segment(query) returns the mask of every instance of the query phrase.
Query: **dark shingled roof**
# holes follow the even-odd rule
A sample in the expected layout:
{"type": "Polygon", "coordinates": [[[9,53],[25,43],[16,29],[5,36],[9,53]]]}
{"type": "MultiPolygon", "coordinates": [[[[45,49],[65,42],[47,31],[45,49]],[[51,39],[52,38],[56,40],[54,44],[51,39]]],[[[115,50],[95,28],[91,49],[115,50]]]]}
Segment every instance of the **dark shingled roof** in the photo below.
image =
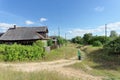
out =
{"type": "Polygon", "coordinates": [[[44,39],[44,37],[37,32],[44,32],[48,33],[48,31],[47,27],[17,27],[15,28],[11,28],[4,34],[0,37],[0,40],[29,40],[40,39],[44,39]]]}
{"type": "Polygon", "coordinates": [[[15,27],[18,29],[22,29],[20,28],[25,29],[27,29],[32,30],[38,32],[47,32],[48,34],[48,29],[45,25],[44,27],[15,27]]]}
{"type": "Polygon", "coordinates": [[[3,34],[5,33],[0,33],[0,38],[3,34]]]}

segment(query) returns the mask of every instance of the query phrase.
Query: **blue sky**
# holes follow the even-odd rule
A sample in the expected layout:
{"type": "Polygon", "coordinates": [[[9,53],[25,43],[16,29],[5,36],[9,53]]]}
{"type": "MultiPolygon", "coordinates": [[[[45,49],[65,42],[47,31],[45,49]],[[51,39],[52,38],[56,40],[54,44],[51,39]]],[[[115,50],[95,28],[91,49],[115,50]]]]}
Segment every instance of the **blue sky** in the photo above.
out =
{"type": "Polygon", "coordinates": [[[107,24],[108,30],[108,35],[110,31],[110,30],[114,30],[120,33],[120,0],[0,0],[0,31],[2,32],[11,27],[15,24],[18,26],[25,26],[29,27],[34,26],[42,26],[47,25],[49,29],[49,35],[58,35],[58,26],[60,29],[60,35],[64,37],[65,33],[67,34],[67,38],[71,38],[77,36],[81,36],[85,33],[92,33],[95,35],[103,35],[104,33],[104,25],[107,24]]]}

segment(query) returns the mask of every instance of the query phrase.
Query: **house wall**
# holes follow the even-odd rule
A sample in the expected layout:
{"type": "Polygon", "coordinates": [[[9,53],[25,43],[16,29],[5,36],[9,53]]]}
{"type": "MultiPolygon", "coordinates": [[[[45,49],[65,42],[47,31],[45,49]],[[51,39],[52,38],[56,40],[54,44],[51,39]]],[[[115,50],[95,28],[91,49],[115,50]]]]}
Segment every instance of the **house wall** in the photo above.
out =
{"type": "Polygon", "coordinates": [[[15,41],[0,41],[0,44],[14,44],[15,43],[25,45],[31,45],[37,40],[19,40],[15,41]]]}

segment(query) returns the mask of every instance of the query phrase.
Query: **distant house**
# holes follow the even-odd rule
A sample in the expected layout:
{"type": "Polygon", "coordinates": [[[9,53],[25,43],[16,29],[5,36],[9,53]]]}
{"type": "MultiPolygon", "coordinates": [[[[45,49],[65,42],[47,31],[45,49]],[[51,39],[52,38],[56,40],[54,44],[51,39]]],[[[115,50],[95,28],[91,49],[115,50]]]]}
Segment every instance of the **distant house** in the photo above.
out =
{"type": "Polygon", "coordinates": [[[14,28],[9,28],[6,33],[2,34],[4,35],[1,35],[0,39],[0,43],[4,43],[11,44],[15,43],[27,45],[28,44],[34,44],[32,43],[38,40],[46,41],[48,38],[48,28],[46,26],[38,27],[16,27],[16,25],[14,25],[14,28]]]}
{"type": "Polygon", "coordinates": [[[57,43],[57,36],[50,36],[50,39],[52,39],[53,45],[57,45],[55,46],[59,45],[57,43]]]}

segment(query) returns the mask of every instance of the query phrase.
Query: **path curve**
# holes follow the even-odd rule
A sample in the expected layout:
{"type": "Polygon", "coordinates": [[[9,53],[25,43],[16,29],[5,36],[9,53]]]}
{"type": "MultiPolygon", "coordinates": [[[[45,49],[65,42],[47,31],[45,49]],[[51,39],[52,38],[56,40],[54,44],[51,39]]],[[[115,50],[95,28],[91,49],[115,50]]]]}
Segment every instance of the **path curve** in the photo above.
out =
{"type": "Polygon", "coordinates": [[[74,58],[68,59],[63,59],[54,61],[46,62],[38,62],[24,63],[13,63],[15,64],[11,63],[0,63],[1,67],[8,68],[18,71],[28,72],[39,71],[47,70],[48,71],[55,71],[66,76],[76,77],[74,78],[78,79],[79,79],[79,78],[83,80],[102,80],[101,77],[95,76],[93,76],[84,72],[85,71],[79,71],[71,68],[65,67],[63,66],[67,66],[73,64],[77,62],[82,62],[78,60],[77,60],[75,56],[74,58]]]}

